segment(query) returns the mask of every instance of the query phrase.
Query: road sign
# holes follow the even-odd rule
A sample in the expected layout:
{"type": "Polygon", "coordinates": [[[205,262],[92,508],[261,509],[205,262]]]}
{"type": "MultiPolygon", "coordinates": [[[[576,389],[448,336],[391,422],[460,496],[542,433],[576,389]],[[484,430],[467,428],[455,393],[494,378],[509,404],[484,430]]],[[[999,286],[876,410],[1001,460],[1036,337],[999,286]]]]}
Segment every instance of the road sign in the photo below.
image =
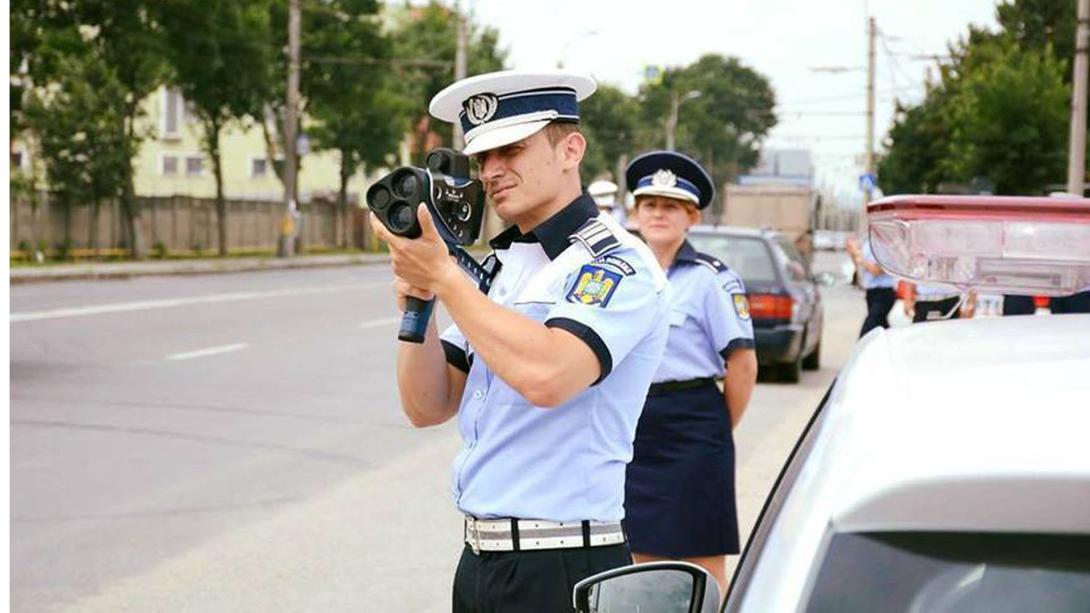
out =
{"type": "Polygon", "coordinates": [[[859,176],[859,187],[861,191],[874,191],[877,187],[877,177],[873,174],[869,173],[865,173],[859,176]]]}

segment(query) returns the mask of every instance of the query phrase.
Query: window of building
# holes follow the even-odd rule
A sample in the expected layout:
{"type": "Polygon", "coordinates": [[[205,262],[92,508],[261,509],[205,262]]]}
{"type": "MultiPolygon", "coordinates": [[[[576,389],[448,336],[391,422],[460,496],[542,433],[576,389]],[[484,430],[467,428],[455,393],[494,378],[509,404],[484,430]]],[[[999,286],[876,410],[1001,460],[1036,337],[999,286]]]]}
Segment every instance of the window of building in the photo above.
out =
{"type": "Polygon", "coordinates": [[[171,88],[163,88],[161,92],[162,103],[161,101],[162,117],[160,124],[160,129],[161,137],[170,139],[180,137],[180,133],[184,118],[185,106],[182,96],[179,90],[171,88]]]}
{"type": "Polygon", "coordinates": [[[24,156],[23,152],[19,151],[15,151],[10,153],[10,166],[11,170],[22,169],[23,166],[24,156]]]}
{"type": "Polygon", "coordinates": [[[186,175],[200,175],[203,171],[203,157],[199,156],[190,156],[186,158],[186,175]]]}
{"type": "Polygon", "coordinates": [[[162,158],[162,174],[166,176],[176,176],[178,173],[179,160],[177,156],[171,155],[164,155],[162,158]]]}
{"type": "Polygon", "coordinates": [[[252,159],[251,174],[251,178],[262,178],[268,175],[268,166],[267,159],[263,157],[259,158],[256,157],[252,159]]]}

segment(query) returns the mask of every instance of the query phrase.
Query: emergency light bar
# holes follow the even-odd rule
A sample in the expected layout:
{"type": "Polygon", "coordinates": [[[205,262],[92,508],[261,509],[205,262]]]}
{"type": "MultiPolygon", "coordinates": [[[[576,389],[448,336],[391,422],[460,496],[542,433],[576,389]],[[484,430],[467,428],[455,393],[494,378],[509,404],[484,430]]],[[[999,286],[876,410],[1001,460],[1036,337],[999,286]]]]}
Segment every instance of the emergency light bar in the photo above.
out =
{"type": "Polygon", "coordinates": [[[868,204],[867,213],[872,249],[879,264],[890,274],[916,282],[947,285],[993,293],[1061,296],[1090,289],[1090,199],[1074,197],[931,196],[896,196],[881,199],[868,204]]]}

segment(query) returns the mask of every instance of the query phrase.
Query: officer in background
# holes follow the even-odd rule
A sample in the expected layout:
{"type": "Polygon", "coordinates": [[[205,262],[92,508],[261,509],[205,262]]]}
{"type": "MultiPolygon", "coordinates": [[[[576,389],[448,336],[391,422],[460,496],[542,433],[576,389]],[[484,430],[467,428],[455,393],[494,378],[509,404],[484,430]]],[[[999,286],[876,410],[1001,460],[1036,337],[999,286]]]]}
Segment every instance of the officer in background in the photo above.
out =
{"type": "Polygon", "coordinates": [[[605,180],[599,180],[593,182],[588,186],[587,191],[594,200],[599,210],[611,214],[621,227],[625,227],[627,215],[623,204],[617,201],[618,186],[611,181],[605,180]]]}
{"type": "Polygon", "coordinates": [[[666,352],[658,368],[637,429],[634,458],[628,468],[626,488],[626,527],[636,562],[680,558],[702,566],[717,579],[724,592],[727,586],[726,555],[740,551],[734,482],[735,462],[732,431],[743,415],[755,385],[757,368],[753,330],[743,283],[737,274],[713,256],[697,252],[686,239],[688,228],[700,221],[700,211],[710,203],[715,193],[709,176],[694,160],[675,152],[652,152],[636,158],[626,170],[627,187],[636,197],[634,215],[640,232],[669,278],[673,304],[666,352]],[[725,366],[724,390],[720,391],[715,380],[724,375],[725,366]]]}
{"type": "Polygon", "coordinates": [[[897,280],[882,269],[875,258],[869,235],[864,239],[862,249],[854,239],[849,239],[847,249],[861,278],[867,305],[867,314],[859,334],[860,338],[875,327],[890,328],[888,316],[897,299],[896,290],[897,280]]]}
{"type": "Polygon", "coordinates": [[[625,464],[630,460],[637,420],[654,372],[662,357],[668,332],[667,280],[647,246],[618,226],[610,215],[600,214],[590,196],[582,192],[579,172],[587,141],[579,130],[579,103],[597,87],[591,78],[572,74],[505,71],[475,76],[452,84],[432,98],[429,111],[435,118],[463,124],[467,154],[476,155],[481,178],[494,210],[512,226],[492,240],[491,266],[498,267],[487,296],[454,265],[423,204],[418,210],[424,235],[411,241],[378,230],[390,246],[398,303],[408,295],[441,301],[454,322],[441,336],[432,321],[423,344],[401,343],[398,358],[398,383],[404,412],[416,427],[440,424],[456,416],[464,445],[452,465],[452,495],[465,518],[463,551],[453,584],[453,611],[570,611],[573,586],[582,578],[632,562],[622,529],[625,464]]]}
{"type": "Polygon", "coordinates": [[[959,291],[948,286],[933,284],[917,284],[907,283],[904,305],[905,313],[915,323],[947,319],[970,318],[974,315],[976,300],[976,291],[970,291],[968,295],[963,297],[959,291]]]}

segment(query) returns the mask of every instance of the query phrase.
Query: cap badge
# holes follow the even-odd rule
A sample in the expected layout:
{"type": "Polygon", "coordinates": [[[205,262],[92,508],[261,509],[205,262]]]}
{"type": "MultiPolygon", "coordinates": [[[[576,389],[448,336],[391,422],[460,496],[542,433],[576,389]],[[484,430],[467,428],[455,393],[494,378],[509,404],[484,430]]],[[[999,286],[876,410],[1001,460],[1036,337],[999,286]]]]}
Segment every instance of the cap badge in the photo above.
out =
{"type": "Polygon", "coordinates": [[[493,117],[498,107],[498,98],[493,94],[487,93],[472,96],[465,101],[463,105],[468,121],[473,125],[478,126],[486,122],[493,117]]]}
{"type": "Polygon", "coordinates": [[[675,187],[677,184],[677,177],[672,171],[664,169],[660,169],[653,174],[652,179],[652,185],[659,187],[675,187]]]}

